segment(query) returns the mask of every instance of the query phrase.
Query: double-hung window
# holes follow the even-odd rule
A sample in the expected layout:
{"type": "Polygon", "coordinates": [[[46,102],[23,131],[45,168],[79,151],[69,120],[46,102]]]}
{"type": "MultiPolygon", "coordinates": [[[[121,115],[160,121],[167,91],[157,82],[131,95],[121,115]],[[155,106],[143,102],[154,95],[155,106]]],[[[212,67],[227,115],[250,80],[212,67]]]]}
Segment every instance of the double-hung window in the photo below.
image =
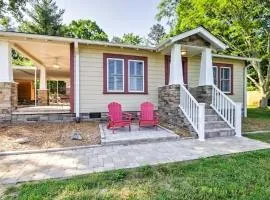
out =
{"type": "Polygon", "coordinates": [[[144,61],[136,60],[129,60],[128,63],[128,69],[129,83],[129,87],[128,91],[131,92],[144,92],[144,61]]]}
{"type": "Polygon", "coordinates": [[[124,55],[114,54],[108,54],[104,53],[103,58],[103,72],[104,78],[103,76],[104,81],[103,90],[104,94],[108,94],[112,93],[117,94],[148,94],[148,84],[147,57],[137,56],[124,55]]]}
{"type": "Polygon", "coordinates": [[[213,67],[213,72],[214,84],[223,92],[227,94],[233,94],[233,65],[229,64],[221,63],[215,63],[213,67]]]}
{"type": "Polygon", "coordinates": [[[108,86],[107,84],[108,91],[113,92],[123,92],[124,90],[124,60],[122,59],[108,58],[107,61],[107,76],[108,74],[107,81],[108,86]]]}

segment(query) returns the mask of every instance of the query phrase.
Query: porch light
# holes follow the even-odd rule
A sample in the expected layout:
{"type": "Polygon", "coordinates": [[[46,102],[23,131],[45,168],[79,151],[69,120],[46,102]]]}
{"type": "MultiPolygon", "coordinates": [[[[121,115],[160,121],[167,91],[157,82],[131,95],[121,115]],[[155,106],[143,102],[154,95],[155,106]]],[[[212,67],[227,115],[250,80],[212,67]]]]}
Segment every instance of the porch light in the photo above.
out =
{"type": "Polygon", "coordinates": [[[58,64],[54,64],[53,67],[57,69],[61,68],[60,67],[58,64]]]}
{"type": "Polygon", "coordinates": [[[185,56],[187,53],[186,49],[185,51],[184,49],[182,52],[181,50],[181,55],[185,56]]]}

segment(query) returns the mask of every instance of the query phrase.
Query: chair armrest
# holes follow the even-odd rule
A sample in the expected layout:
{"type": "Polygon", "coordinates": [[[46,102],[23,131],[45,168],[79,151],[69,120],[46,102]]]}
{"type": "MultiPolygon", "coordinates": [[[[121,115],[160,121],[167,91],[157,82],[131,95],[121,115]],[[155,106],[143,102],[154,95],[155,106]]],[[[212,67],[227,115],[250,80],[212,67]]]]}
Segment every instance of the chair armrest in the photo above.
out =
{"type": "Polygon", "coordinates": [[[157,120],[159,120],[160,116],[158,112],[154,112],[154,115],[157,120]]]}
{"type": "Polygon", "coordinates": [[[132,114],[124,112],[121,114],[125,115],[126,119],[131,120],[132,116],[132,114]]]}
{"type": "Polygon", "coordinates": [[[138,119],[140,120],[141,118],[141,112],[137,112],[138,119]]]}

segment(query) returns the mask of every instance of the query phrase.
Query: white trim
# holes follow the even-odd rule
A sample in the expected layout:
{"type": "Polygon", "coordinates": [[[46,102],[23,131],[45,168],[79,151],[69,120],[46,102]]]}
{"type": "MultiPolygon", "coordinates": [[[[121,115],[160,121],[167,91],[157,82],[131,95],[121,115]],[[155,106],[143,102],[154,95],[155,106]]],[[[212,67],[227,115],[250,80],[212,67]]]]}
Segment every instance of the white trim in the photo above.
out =
{"type": "Polygon", "coordinates": [[[17,69],[26,70],[36,70],[37,68],[38,67],[30,66],[12,66],[13,69],[17,69]]]}
{"type": "Polygon", "coordinates": [[[204,39],[211,43],[216,49],[220,50],[224,50],[229,47],[228,46],[212,34],[204,28],[203,27],[200,27],[196,28],[178,35],[174,37],[170,38],[166,41],[157,46],[157,49],[160,50],[164,49],[165,47],[169,46],[178,41],[188,37],[192,35],[198,34],[199,35],[204,39]]]}
{"type": "Polygon", "coordinates": [[[79,46],[78,42],[75,42],[74,44],[75,56],[74,54],[75,58],[75,107],[76,117],[79,118],[80,116],[80,59],[79,50],[79,46]]]}
{"type": "Polygon", "coordinates": [[[220,68],[219,74],[219,78],[220,90],[225,94],[230,94],[232,91],[232,86],[231,88],[232,84],[232,77],[233,79],[232,75],[232,71],[231,67],[222,66],[218,67],[220,68]],[[221,87],[221,83],[222,79],[221,74],[222,69],[229,69],[230,74],[229,75],[229,79],[223,79],[223,81],[228,81],[228,80],[230,81],[229,84],[230,91],[223,91],[221,87]]]}
{"type": "Polygon", "coordinates": [[[145,79],[144,69],[145,71],[145,64],[143,60],[137,60],[132,59],[128,60],[128,92],[131,93],[141,93],[145,92],[145,88],[144,87],[145,87],[144,83],[145,79]],[[130,61],[137,62],[142,62],[143,64],[143,70],[142,68],[143,75],[143,90],[139,91],[139,90],[134,91],[130,90],[130,61]]]}
{"type": "Polygon", "coordinates": [[[125,86],[125,64],[124,59],[116,58],[107,58],[107,67],[106,65],[107,69],[107,89],[106,93],[107,92],[113,93],[124,92],[125,86]],[[123,89],[121,90],[109,90],[109,60],[118,60],[122,61],[123,77],[122,76],[123,85],[123,89]]]}
{"type": "Polygon", "coordinates": [[[213,57],[218,58],[222,58],[233,59],[237,60],[250,61],[254,61],[261,62],[261,59],[255,58],[242,57],[238,56],[224,55],[217,54],[213,54],[212,53],[213,57]]]}

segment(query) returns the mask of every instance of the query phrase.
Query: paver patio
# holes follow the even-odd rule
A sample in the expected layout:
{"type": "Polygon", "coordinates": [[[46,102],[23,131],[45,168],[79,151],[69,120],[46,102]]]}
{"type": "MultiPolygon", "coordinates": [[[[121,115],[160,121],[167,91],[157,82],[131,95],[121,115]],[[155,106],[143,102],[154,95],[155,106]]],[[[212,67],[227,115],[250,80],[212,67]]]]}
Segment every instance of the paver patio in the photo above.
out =
{"type": "Polygon", "coordinates": [[[5,156],[0,157],[0,184],[8,184],[34,180],[38,180],[52,178],[59,178],[88,173],[125,168],[131,168],[146,165],[152,165],[171,162],[196,159],[204,157],[256,150],[267,148],[270,148],[270,144],[268,144],[242,137],[243,138],[231,137],[224,138],[207,139],[204,143],[194,139],[174,141],[128,145],[103,146],[77,150],[62,151],[50,153],[42,153],[5,156]]]}

